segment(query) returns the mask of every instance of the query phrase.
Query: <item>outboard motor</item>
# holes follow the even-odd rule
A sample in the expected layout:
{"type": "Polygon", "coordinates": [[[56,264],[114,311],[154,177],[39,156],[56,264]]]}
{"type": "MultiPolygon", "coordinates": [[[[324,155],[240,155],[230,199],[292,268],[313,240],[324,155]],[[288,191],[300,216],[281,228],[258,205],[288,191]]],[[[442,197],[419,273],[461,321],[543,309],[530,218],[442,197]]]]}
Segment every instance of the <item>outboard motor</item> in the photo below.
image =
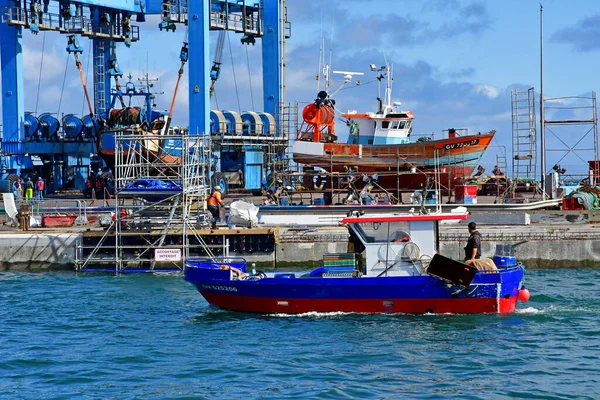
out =
{"type": "Polygon", "coordinates": [[[497,244],[495,254],[493,258],[494,263],[499,269],[513,267],[517,265],[514,246],[511,245],[497,244]]]}

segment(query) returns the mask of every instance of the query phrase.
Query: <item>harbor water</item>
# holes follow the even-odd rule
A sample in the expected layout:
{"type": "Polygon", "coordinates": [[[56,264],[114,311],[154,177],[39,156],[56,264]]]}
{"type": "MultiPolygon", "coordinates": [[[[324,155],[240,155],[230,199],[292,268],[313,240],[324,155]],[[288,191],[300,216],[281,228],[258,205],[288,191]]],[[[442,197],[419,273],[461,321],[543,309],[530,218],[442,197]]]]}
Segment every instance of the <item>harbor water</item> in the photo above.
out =
{"type": "Polygon", "coordinates": [[[600,398],[600,270],[527,270],[526,283],[533,295],[528,303],[520,303],[515,315],[395,315],[313,314],[301,316],[251,315],[222,311],[209,306],[193,287],[176,274],[144,275],[79,274],[63,272],[33,273],[0,272],[0,399],[187,399],[194,398],[241,399],[436,398],[528,398],[543,399],[600,398]]]}

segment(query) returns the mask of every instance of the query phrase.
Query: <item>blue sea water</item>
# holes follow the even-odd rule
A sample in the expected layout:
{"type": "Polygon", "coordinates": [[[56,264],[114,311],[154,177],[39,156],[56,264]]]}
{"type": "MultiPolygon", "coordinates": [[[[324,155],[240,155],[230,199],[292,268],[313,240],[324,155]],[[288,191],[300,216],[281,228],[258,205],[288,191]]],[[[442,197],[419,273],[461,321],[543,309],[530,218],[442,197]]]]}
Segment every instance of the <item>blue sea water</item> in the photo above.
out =
{"type": "Polygon", "coordinates": [[[368,398],[383,399],[416,398],[446,399],[451,398],[487,399],[520,398],[545,399],[600,399],[600,270],[556,270],[527,270],[526,283],[533,295],[529,303],[519,303],[517,313],[510,315],[392,315],[312,314],[301,316],[249,315],[213,309],[180,275],[128,275],[57,273],[0,273],[0,399],[181,399],[204,398],[231,399],[311,399],[368,398]]]}

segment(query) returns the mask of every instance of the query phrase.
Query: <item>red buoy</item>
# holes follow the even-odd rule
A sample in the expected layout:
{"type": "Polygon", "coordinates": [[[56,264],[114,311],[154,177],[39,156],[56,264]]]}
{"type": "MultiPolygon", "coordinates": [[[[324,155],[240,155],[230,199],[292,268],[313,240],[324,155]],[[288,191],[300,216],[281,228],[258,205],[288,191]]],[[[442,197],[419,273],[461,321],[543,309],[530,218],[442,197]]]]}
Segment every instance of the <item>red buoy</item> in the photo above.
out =
{"type": "Polygon", "coordinates": [[[524,288],[522,289],[520,289],[518,295],[519,300],[523,302],[527,302],[530,298],[530,293],[528,289],[524,288]]]}

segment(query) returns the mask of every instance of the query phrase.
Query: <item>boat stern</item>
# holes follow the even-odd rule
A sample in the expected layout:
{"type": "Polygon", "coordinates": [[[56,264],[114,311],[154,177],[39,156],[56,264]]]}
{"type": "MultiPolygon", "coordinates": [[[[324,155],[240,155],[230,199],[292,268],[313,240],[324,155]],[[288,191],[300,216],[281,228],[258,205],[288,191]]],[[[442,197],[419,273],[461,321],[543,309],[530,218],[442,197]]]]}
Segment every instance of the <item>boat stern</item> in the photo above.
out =
{"type": "Polygon", "coordinates": [[[498,300],[498,313],[503,314],[513,313],[516,309],[518,299],[523,299],[524,298],[521,294],[521,290],[526,290],[523,285],[524,271],[524,267],[521,263],[516,266],[509,268],[505,271],[499,270],[501,271],[501,287],[498,300]]]}

